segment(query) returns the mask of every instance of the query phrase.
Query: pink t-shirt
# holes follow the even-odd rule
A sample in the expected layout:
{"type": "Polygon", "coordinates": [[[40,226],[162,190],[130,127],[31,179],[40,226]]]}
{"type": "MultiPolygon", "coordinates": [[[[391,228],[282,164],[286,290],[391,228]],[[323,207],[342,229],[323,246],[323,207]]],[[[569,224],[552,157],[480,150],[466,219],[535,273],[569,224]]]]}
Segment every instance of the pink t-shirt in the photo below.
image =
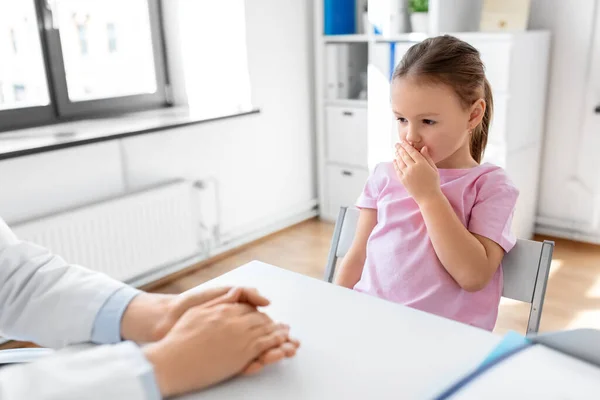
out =
{"type": "MultiPolygon", "coordinates": [[[[503,281],[502,268],[498,268],[491,281],[483,290],[473,293],[467,292],[458,285],[445,269],[438,258],[431,242],[419,207],[405,189],[397,177],[392,163],[383,163],[378,165],[366,184],[363,192],[357,202],[357,207],[376,209],[378,221],[368,240],[366,260],[361,278],[355,286],[355,290],[485,329],[492,330],[496,322],[503,281]]],[[[442,192],[448,199],[461,222],[473,233],[486,237],[497,243],[507,252],[514,246],[516,239],[510,229],[518,192],[501,167],[486,163],[470,169],[439,169],[442,192]]]]}

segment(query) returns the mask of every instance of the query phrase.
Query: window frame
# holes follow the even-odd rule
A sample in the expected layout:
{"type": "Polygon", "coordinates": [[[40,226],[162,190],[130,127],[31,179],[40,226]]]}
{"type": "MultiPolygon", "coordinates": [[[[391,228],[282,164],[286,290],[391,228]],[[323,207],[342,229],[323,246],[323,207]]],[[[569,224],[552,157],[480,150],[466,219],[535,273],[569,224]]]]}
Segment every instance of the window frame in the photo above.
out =
{"type": "Polygon", "coordinates": [[[146,0],[148,6],[154,63],[156,92],[151,94],[143,94],[73,102],[69,100],[67,83],[59,30],[53,27],[51,0],[32,0],[36,11],[37,25],[40,38],[50,105],[0,110],[0,134],[5,131],[23,128],[32,127],[85,118],[100,117],[106,117],[131,112],[163,108],[172,105],[169,97],[169,84],[167,74],[167,62],[165,56],[165,45],[161,5],[159,0],[146,0]]]}

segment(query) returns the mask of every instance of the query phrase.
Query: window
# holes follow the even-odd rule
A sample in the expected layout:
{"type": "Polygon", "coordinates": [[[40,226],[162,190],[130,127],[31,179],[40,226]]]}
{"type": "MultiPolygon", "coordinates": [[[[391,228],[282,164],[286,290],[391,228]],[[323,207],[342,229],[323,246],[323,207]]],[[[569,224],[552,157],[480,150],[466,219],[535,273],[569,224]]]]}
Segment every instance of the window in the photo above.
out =
{"type": "Polygon", "coordinates": [[[38,29],[36,13],[33,2],[24,1],[16,2],[8,0],[0,0],[0,61],[0,115],[6,110],[14,110],[26,108],[49,106],[49,95],[40,38],[38,34],[38,29]]]}
{"type": "Polygon", "coordinates": [[[14,54],[17,54],[18,52],[18,48],[17,44],[16,33],[14,28],[11,28],[10,31],[10,37],[13,49],[14,54]]]}
{"type": "Polygon", "coordinates": [[[107,27],[108,49],[109,53],[116,53],[117,51],[117,37],[116,28],[114,23],[109,23],[108,22],[107,27]]]}
{"type": "Polygon", "coordinates": [[[84,23],[78,23],[76,26],[78,35],[79,45],[79,49],[81,56],[87,56],[88,52],[87,26],[87,22],[82,22],[84,23]]]}
{"type": "Polygon", "coordinates": [[[166,83],[158,0],[0,0],[0,103],[0,131],[30,125],[37,125],[70,118],[92,116],[161,107],[166,104],[166,83]]]}
{"type": "Polygon", "coordinates": [[[155,93],[157,88],[150,22],[149,18],[139,18],[139,15],[149,15],[147,0],[61,0],[58,6],[61,46],[63,54],[69,100],[74,102],[155,93]],[[121,41],[122,47],[117,51],[116,45],[117,38],[121,41]],[[119,26],[119,38],[116,37],[116,26],[119,26]],[[108,32],[110,46],[106,46],[108,32]],[[110,50],[113,42],[114,51],[110,50]]]}

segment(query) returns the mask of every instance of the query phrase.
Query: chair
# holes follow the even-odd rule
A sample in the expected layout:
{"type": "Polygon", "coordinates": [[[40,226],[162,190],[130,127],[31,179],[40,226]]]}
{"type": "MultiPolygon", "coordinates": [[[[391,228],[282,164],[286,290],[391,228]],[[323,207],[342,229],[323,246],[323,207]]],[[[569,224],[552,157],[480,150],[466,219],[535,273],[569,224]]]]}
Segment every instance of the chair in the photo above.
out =
{"type": "MultiPolygon", "coordinates": [[[[526,334],[533,334],[538,333],[554,246],[554,242],[550,241],[539,242],[519,239],[514,247],[504,258],[502,263],[504,279],[503,297],[525,302],[531,304],[526,334]]],[[[329,282],[333,281],[337,259],[345,256],[352,244],[358,220],[359,209],[342,207],[337,220],[328,257],[324,279],[329,282]]]]}

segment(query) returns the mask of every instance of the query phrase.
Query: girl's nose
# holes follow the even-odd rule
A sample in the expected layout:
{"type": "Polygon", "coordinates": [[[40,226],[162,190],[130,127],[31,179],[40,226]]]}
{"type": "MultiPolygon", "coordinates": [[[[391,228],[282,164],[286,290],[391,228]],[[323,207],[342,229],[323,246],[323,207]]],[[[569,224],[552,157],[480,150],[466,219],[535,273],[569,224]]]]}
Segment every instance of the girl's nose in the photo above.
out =
{"type": "Polygon", "coordinates": [[[421,140],[421,138],[419,134],[413,129],[409,129],[406,135],[405,140],[414,144],[415,143],[419,143],[421,140]]]}

